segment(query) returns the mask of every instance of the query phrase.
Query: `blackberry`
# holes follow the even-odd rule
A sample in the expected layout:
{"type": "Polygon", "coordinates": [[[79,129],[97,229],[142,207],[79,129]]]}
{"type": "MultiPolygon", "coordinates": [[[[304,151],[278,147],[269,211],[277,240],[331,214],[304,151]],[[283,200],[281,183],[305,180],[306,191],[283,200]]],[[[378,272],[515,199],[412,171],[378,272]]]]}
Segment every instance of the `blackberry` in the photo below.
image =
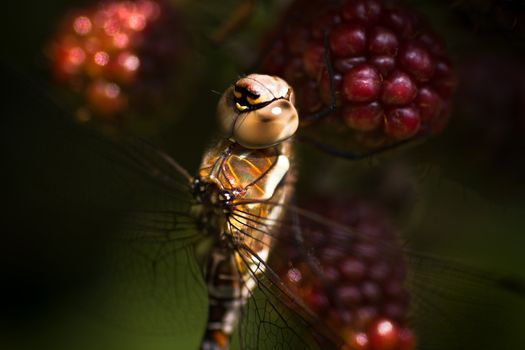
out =
{"type": "Polygon", "coordinates": [[[320,133],[319,123],[332,134],[338,134],[345,144],[352,143],[361,146],[382,146],[400,142],[421,135],[428,135],[443,129],[448,118],[450,101],[455,89],[456,79],[442,43],[417,14],[409,9],[377,0],[323,1],[305,1],[299,0],[294,2],[285,14],[284,20],[268,43],[261,65],[263,72],[282,76],[294,87],[303,125],[313,124],[312,133],[320,133]]]}
{"type": "Polygon", "coordinates": [[[275,258],[270,261],[284,282],[319,318],[329,329],[333,329],[351,349],[384,350],[408,350],[414,348],[414,336],[408,325],[409,294],[405,287],[406,269],[402,251],[395,232],[384,211],[364,200],[341,201],[330,199],[319,198],[302,206],[352,229],[353,234],[335,227],[314,222],[302,222],[301,229],[304,242],[300,250],[292,238],[280,240],[274,251],[275,258]],[[282,262],[282,256],[290,256],[292,261],[282,262]]]}
{"type": "Polygon", "coordinates": [[[83,9],[67,15],[49,46],[49,50],[54,76],[58,81],[81,96],[91,113],[111,119],[115,119],[130,107],[134,109],[158,107],[163,98],[162,93],[168,83],[167,77],[173,74],[185,50],[180,17],[169,5],[161,0],[140,0],[126,1],[113,0],[101,2],[96,6],[83,9]]]}

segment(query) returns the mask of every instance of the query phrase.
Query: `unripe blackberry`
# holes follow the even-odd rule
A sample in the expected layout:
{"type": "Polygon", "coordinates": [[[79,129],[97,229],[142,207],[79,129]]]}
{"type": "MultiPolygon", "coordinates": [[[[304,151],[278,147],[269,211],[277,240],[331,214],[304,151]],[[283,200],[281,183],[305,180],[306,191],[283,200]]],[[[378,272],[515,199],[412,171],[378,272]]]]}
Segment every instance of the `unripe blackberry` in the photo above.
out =
{"type": "Polygon", "coordinates": [[[128,108],[145,108],[160,107],[156,104],[162,101],[162,92],[168,84],[168,78],[175,70],[185,48],[179,16],[169,5],[160,0],[135,0],[129,1],[110,0],[100,2],[97,6],[79,10],[65,18],[60,29],[51,42],[49,51],[54,75],[57,81],[78,93],[83,99],[90,111],[96,115],[114,118],[128,108]]]}
{"type": "Polygon", "coordinates": [[[359,144],[387,145],[419,135],[428,135],[443,128],[448,117],[450,100],[455,90],[456,78],[440,41],[413,11],[378,0],[320,1],[308,1],[296,0],[285,14],[283,23],[269,43],[262,61],[262,71],[282,76],[289,81],[295,90],[301,115],[305,124],[309,120],[308,116],[326,113],[333,102],[331,86],[333,85],[336,108],[327,118],[313,118],[331,126],[333,133],[340,133],[348,139],[352,138],[359,144]]]}
{"type": "Polygon", "coordinates": [[[385,213],[371,204],[362,200],[344,201],[318,198],[314,201],[301,205],[305,208],[347,227],[347,231],[335,225],[325,224],[301,219],[301,231],[304,242],[300,247],[289,237],[284,237],[274,249],[275,258],[269,261],[286,285],[311,309],[328,328],[333,330],[351,349],[384,350],[409,350],[414,348],[414,336],[408,326],[409,294],[405,287],[406,269],[402,250],[395,231],[387,219],[385,213]],[[291,256],[291,261],[283,261],[282,256],[291,256]]]}

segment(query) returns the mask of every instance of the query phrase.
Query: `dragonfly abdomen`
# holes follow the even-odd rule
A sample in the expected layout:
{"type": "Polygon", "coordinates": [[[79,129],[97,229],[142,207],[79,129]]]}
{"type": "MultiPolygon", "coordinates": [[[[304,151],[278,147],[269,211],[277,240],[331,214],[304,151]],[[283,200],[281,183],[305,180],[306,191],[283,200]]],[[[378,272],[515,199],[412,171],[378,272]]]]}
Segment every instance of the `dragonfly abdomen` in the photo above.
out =
{"type": "Polygon", "coordinates": [[[221,241],[217,241],[217,243],[212,249],[206,274],[206,281],[208,290],[209,304],[209,311],[208,320],[205,333],[200,348],[202,350],[223,350],[228,349],[230,338],[238,322],[241,310],[247,299],[247,291],[244,285],[242,276],[239,272],[235,260],[235,255],[233,251],[221,241]]]}
{"type": "Polygon", "coordinates": [[[291,150],[288,143],[263,149],[247,149],[230,141],[222,141],[216,147],[209,150],[202,161],[196,188],[199,192],[196,198],[201,202],[201,213],[200,218],[209,233],[215,232],[219,235],[210,253],[205,277],[207,282],[209,301],[209,314],[205,333],[201,345],[201,350],[224,350],[228,349],[231,336],[241,317],[242,308],[257,285],[256,278],[263,272],[274,238],[274,232],[283,212],[283,206],[289,197],[291,189],[286,180],[291,176],[289,171],[291,150]]]}

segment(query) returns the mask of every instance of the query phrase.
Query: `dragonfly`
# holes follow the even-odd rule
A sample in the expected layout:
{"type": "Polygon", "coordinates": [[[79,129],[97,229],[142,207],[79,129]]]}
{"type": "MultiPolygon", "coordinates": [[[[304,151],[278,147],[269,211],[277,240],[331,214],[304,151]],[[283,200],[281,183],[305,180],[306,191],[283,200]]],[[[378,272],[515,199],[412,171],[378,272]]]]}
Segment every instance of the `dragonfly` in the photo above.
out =
{"type": "MultiPolygon", "coordinates": [[[[319,232],[335,232],[347,242],[369,241],[368,233],[355,228],[336,217],[331,218],[299,206],[293,194],[296,173],[292,148],[293,137],[298,125],[298,116],[293,104],[293,91],[283,79],[255,74],[242,77],[226,90],[219,101],[218,114],[223,136],[207,150],[194,177],[170,156],[144,142],[123,139],[115,142],[79,130],[71,136],[69,127],[56,128],[54,132],[62,136],[58,143],[83,140],[79,150],[105,162],[112,172],[99,174],[101,168],[86,166],[87,159],[75,157],[65,158],[70,162],[60,166],[56,160],[47,169],[61,180],[61,185],[75,193],[72,198],[68,190],[54,201],[47,203],[47,208],[65,208],[52,218],[74,212],[83,212],[82,220],[71,223],[75,230],[98,228],[101,232],[116,231],[116,244],[127,244],[136,255],[125,257],[124,264],[116,250],[113,255],[120,268],[114,278],[124,278],[122,270],[133,275],[140,262],[148,261],[141,268],[154,277],[150,287],[166,297],[162,289],[166,272],[160,272],[160,265],[177,257],[176,264],[182,264],[189,255],[187,276],[198,279],[207,293],[208,315],[199,345],[200,349],[228,349],[237,329],[239,346],[244,349],[276,348],[281,349],[360,349],[326,323],[319,311],[313,310],[284,279],[276,265],[292,268],[300,263],[311,275],[320,277],[320,283],[336,307],[339,303],[330,280],[321,274],[320,253],[316,251],[314,238],[304,233],[314,225],[319,232]],[[76,183],[74,166],[89,174],[90,182],[76,183]],[[300,252],[299,257],[285,254],[290,244],[300,252]],[[102,228],[111,222],[111,228],[102,228]]],[[[497,292],[508,292],[523,298],[523,291],[519,280],[502,275],[480,271],[387,242],[373,242],[380,245],[386,260],[398,261],[400,249],[414,272],[414,300],[418,299],[418,287],[446,300],[461,299],[463,287],[479,290],[491,289],[497,292]]],[[[335,248],[339,254],[351,254],[346,243],[335,248]]],[[[14,82],[11,86],[20,93],[27,89],[27,85],[14,82]]],[[[45,226],[50,216],[46,208],[39,224],[45,226]]],[[[185,328],[180,318],[178,323],[171,323],[164,326],[185,328]]],[[[31,100],[45,104],[46,99],[33,95],[31,100]]],[[[439,317],[440,305],[432,309],[439,317]]],[[[466,302],[476,303],[475,298],[467,298],[466,302]]],[[[65,225],[58,227],[65,231],[71,227],[65,225]]],[[[16,103],[10,113],[21,107],[16,103]]],[[[175,297],[171,302],[182,306],[175,297]]],[[[103,265],[108,271],[112,265],[103,265]]]]}

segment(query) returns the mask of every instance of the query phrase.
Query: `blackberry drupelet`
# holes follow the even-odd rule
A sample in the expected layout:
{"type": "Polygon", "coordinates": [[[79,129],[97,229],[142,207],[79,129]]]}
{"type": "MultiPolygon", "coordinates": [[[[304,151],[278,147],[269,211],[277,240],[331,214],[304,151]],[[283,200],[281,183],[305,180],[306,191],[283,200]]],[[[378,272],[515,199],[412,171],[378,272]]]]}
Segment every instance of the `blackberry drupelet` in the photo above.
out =
{"type": "Polygon", "coordinates": [[[390,223],[385,212],[368,201],[360,200],[339,200],[320,198],[306,203],[305,208],[356,231],[355,235],[336,227],[312,222],[301,222],[301,231],[305,242],[302,250],[294,240],[282,239],[275,251],[284,252],[275,259],[276,271],[285,283],[319,318],[328,328],[334,330],[351,349],[374,350],[408,350],[414,348],[414,336],[408,325],[408,317],[410,300],[408,291],[404,285],[407,273],[403,254],[396,232],[390,223]],[[291,264],[278,259],[285,254],[291,257],[291,264]]]}
{"type": "Polygon", "coordinates": [[[360,145],[382,146],[402,141],[417,136],[435,133],[444,127],[448,118],[450,101],[455,89],[456,78],[442,43],[417,14],[410,9],[377,0],[323,1],[307,1],[297,0],[290,6],[272,39],[268,40],[268,47],[262,60],[262,71],[284,77],[295,89],[300,111],[304,124],[314,121],[331,124],[333,130],[348,135],[353,135],[360,145]]]}

